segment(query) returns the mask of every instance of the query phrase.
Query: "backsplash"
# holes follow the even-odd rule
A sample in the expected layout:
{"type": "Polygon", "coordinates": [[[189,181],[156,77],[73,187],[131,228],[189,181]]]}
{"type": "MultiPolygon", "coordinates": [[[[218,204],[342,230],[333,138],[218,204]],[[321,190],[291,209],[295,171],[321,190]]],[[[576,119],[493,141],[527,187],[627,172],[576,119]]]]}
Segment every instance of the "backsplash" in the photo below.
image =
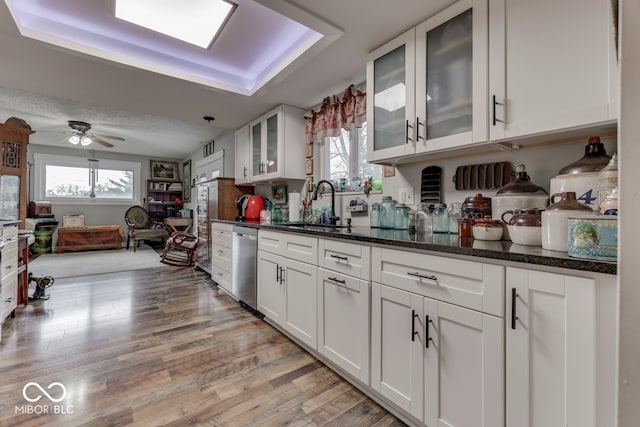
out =
{"type": "MultiPolygon", "coordinates": [[[[342,225],[346,224],[345,218],[352,218],[352,226],[368,226],[371,203],[380,202],[384,195],[389,195],[396,200],[400,199],[400,189],[413,188],[413,202],[406,202],[411,208],[415,208],[420,201],[420,187],[422,170],[427,166],[436,165],[442,169],[441,182],[442,203],[462,202],[466,198],[480,193],[487,198],[496,195],[497,188],[477,190],[456,190],[454,179],[458,166],[485,163],[509,162],[512,167],[518,164],[524,164],[532,182],[549,191],[550,181],[562,167],[582,157],[588,139],[581,141],[557,145],[522,149],[515,151],[503,151],[498,153],[452,159],[428,161],[406,165],[397,166],[395,176],[383,178],[382,192],[373,192],[368,195],[361,193],[336,193],[336,209],[339,213],[342,225]],[[364,199],[369,207],[366,213],[352,213],[345,211],[351,200],[364,199]]],[[[602,138],[607,154],[611,155],[616,152],[617,138],[602,138]]],[[[272,185],[256,185],[254,192],[268,198],[272,198],[272,185]]],[[[292,180],[285,182],[288,192],[299,192],[304,184],[303,180],[292,180]]],[[[330,197],[326,196],[313,203],[314,209],[330,203],[330,197]]]]}

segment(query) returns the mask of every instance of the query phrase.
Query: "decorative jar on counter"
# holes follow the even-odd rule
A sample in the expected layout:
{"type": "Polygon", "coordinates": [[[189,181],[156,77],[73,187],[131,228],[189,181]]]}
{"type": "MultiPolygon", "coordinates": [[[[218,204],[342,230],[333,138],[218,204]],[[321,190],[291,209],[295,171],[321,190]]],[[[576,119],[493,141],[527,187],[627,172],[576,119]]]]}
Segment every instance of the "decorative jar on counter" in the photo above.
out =
{"type": "Polygon", "coordinates": [[[395,203],[390,196],[384,196],[380,205],[380,228],[389,229],[393,229],[394,227],[395,207],[395,203]]]}
{"type": "Polygon", "coordinates": [[[403,203],[397,203],[395,209],[394,224],[394,228],[400,230],[408,230],[408,220],[409,208],[403,203]]]}
{"type": "Polygon", "coordinates": [[[435,204],[434,209],[432,215],[432,229],[433,233],[449,233],[449,219],[446,206],[445,204],[435,204]]]}

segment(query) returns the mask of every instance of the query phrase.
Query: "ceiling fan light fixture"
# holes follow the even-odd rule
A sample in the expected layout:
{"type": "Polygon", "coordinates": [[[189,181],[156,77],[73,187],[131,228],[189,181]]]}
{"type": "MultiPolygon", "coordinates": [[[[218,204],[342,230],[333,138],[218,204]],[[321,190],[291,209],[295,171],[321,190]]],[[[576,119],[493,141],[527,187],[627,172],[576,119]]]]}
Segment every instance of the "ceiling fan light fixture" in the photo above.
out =
{"type": "Polygon", "coordinates": [[[200,47],[205,49],[209,48],[231,15],[237,5],[227,0],[191,0],[187,7],[184,2],[174,1],[142,0],[115,0],[115,17],[200,47]]]}
{"type": "Polygon", "coordinates": [[[82,136],[80,140],[81,145],[83,146],[87,146],[91,144],[92,142],[91,138],[90,138],[87,136],[82,136]]]}
{"type": "Polygon", "coordinates": [[[80,143],[80,136],[76,135],[72,135],[68,140],[71,144],[76,145],[79,143],[80,143]]]}

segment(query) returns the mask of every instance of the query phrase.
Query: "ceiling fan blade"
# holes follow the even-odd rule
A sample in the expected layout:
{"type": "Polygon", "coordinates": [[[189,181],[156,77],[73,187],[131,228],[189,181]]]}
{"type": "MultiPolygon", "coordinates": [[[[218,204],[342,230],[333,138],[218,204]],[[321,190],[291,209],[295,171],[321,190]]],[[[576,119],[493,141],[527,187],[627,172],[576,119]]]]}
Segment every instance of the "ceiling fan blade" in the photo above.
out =
{"type": "Polygon", "coordinates": [[[114,147],[114,145],[106,141],[105,141],[93,134],[93,135],[88,136],[91,140],[97,143],[109,148],[114,147]]]}
{"type": "Polygon", "coordinates": [[[102,138],[107,138],[116,140],[121,141],[125,141],[125,139],[121,137],[117,136],[111,136],[98,133],[91,134],[99,137],[102,138]]]}

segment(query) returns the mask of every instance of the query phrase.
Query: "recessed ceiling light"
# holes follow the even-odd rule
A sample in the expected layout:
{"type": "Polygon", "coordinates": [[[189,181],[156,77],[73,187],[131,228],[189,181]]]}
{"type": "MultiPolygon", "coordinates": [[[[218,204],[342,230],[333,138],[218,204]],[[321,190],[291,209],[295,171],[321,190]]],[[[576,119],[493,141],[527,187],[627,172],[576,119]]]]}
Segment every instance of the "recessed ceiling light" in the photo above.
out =
{"type": "Polygon", "coordinates": [[[115,17],[206,49],[210,47],[223,26],[237,5],[226,0],[191,0],[186,5],[184,1],[166,0],[115,0],[115,17]]]}

